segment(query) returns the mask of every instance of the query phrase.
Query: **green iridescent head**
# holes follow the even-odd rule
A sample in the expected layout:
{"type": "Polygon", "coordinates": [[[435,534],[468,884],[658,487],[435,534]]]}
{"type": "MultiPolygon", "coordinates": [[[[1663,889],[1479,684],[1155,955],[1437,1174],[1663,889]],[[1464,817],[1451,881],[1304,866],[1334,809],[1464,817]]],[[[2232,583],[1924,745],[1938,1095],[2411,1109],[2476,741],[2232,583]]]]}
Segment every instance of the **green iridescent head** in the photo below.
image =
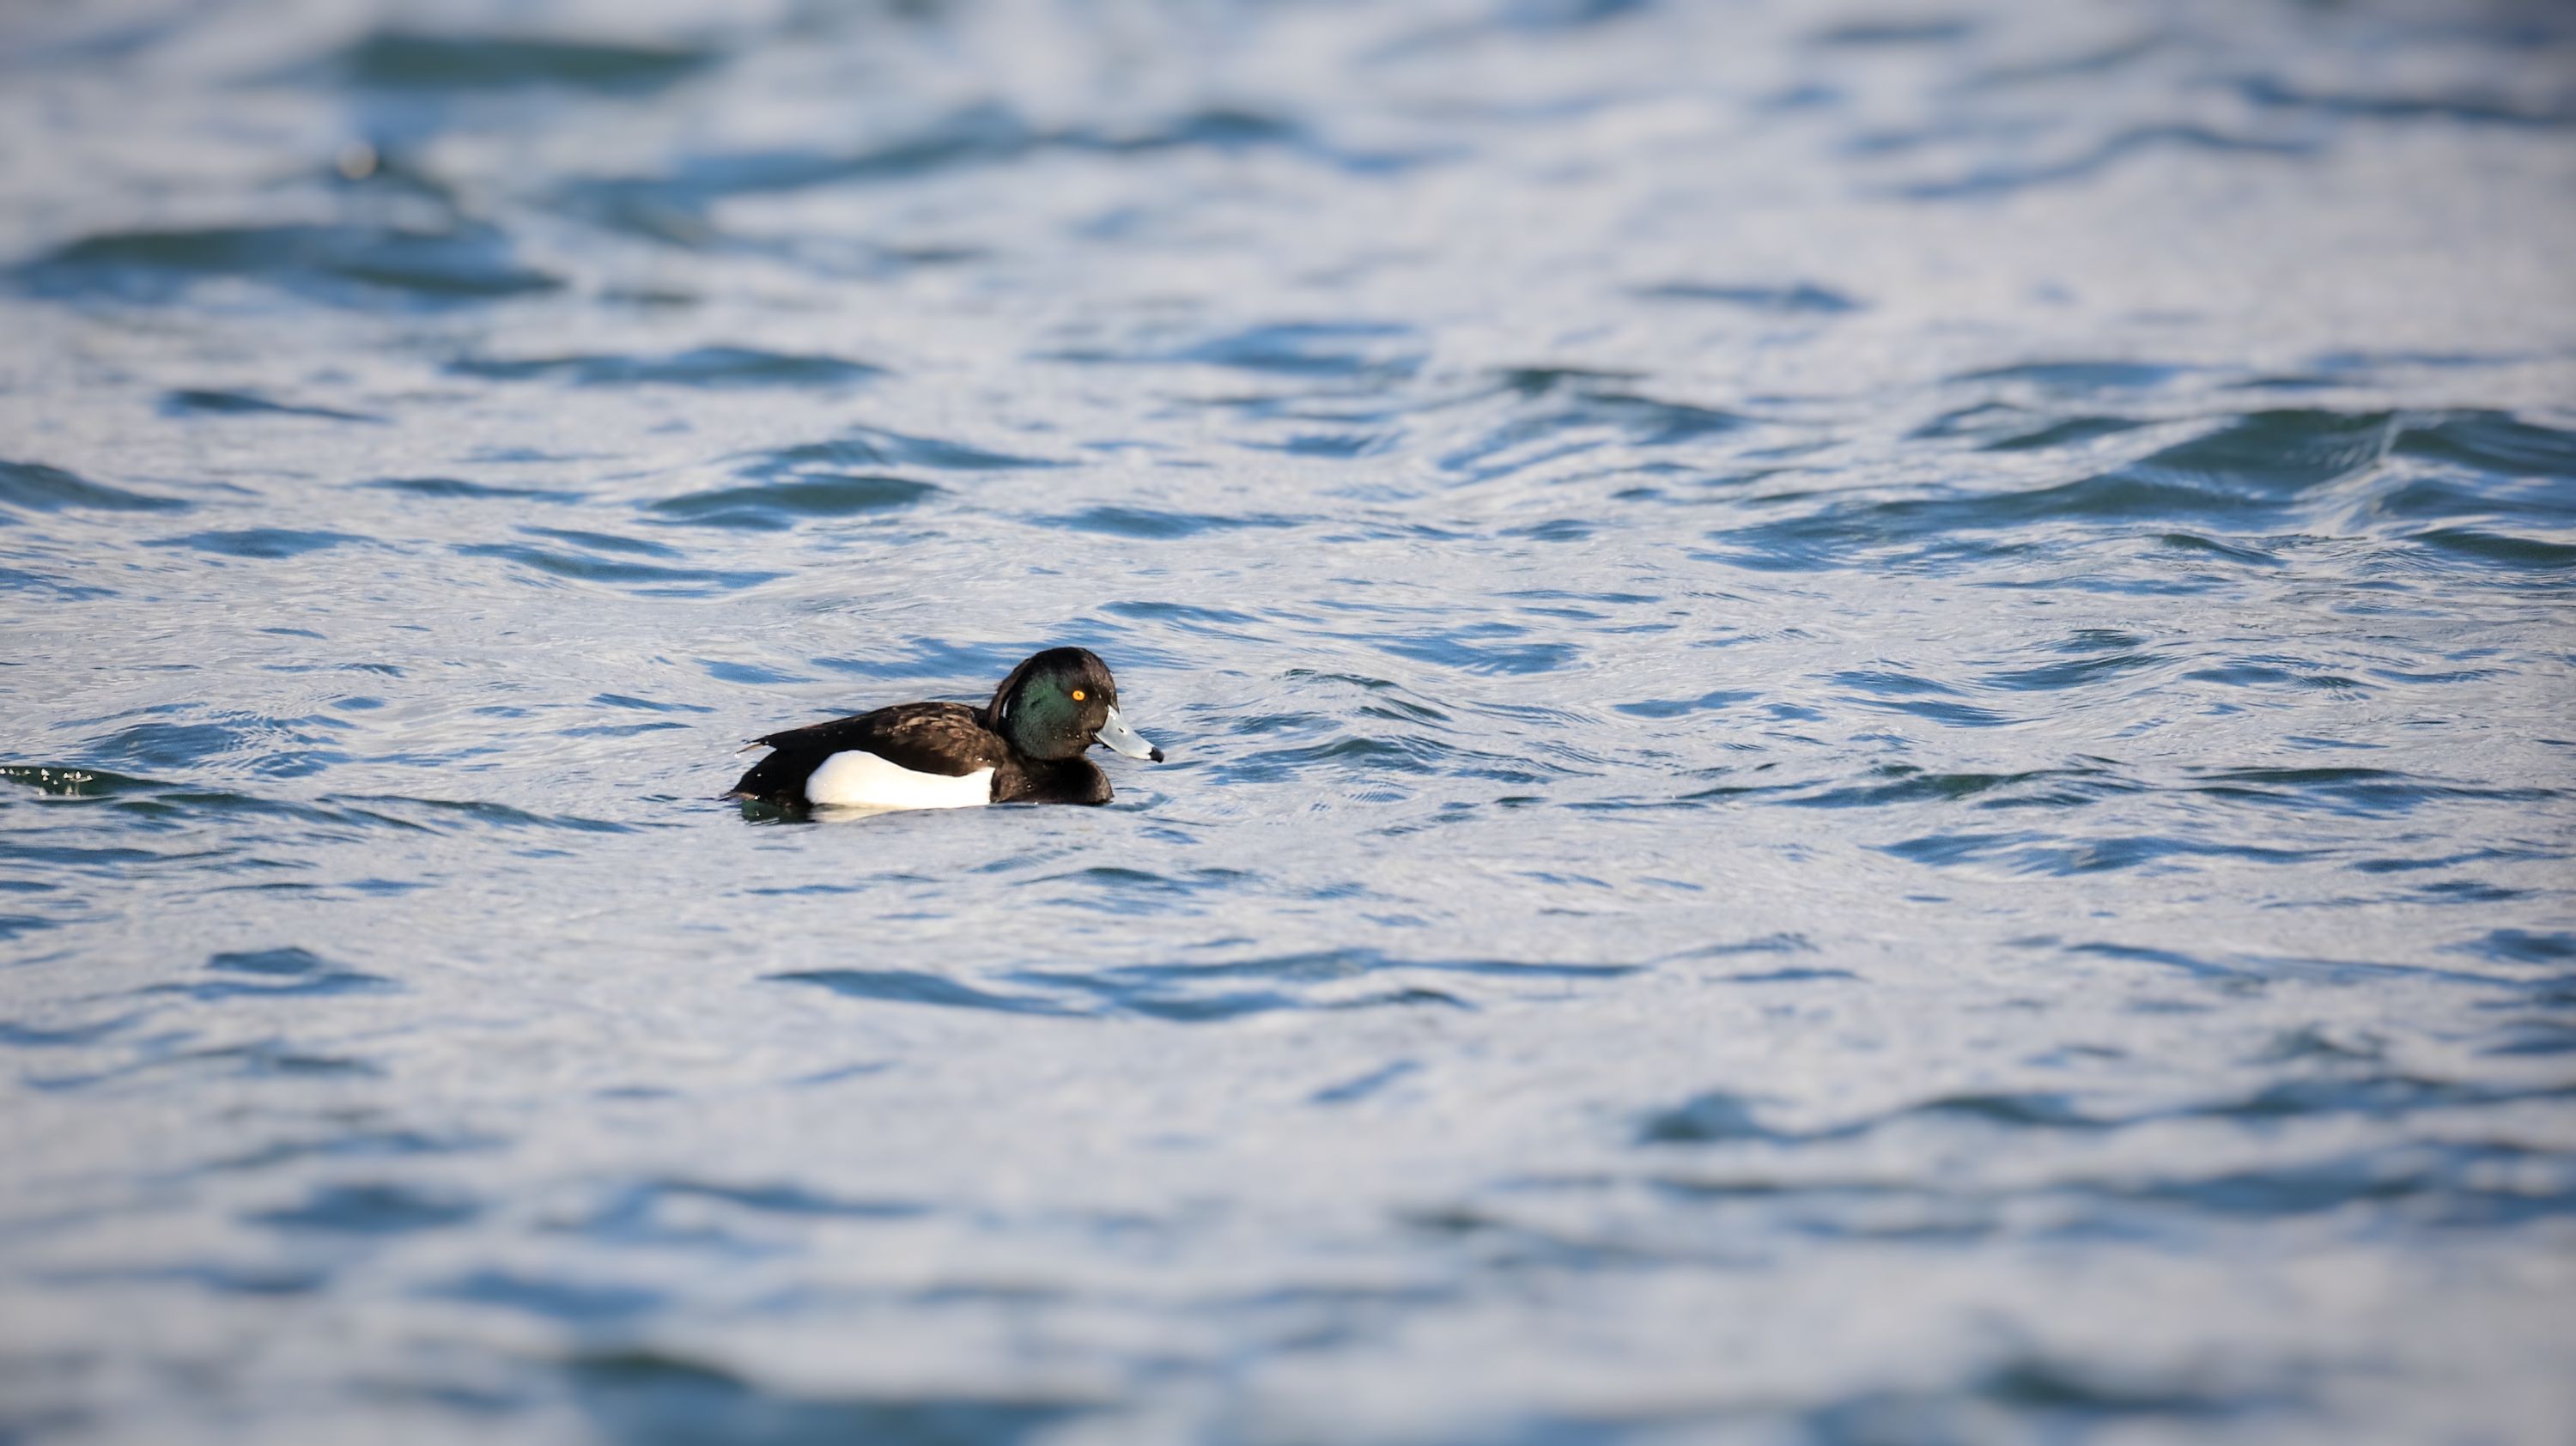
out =
{"type": "Polygon", "coordinates": [[[1097,742],[1130,757],[1160,762],[1163,754],[1128,728],[1118,714],[1116,685],[1103,661],[1086,649],[1067,647],[1045,650],[1026,660],[1001,682],[987,710],[991,725],[1023,756],[1047,760],[1073,759],[1097,742]]]}

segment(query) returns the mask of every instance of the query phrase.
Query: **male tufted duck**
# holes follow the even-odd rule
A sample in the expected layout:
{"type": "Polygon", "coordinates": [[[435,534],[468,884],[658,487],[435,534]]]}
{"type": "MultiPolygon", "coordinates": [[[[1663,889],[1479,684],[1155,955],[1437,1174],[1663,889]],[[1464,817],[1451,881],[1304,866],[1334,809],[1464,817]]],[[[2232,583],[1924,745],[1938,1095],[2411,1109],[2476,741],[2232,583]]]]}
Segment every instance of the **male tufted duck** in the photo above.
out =
{"type": "Polygon", "coordinates": [[[1102,804],[1113,795],[1107,776],[1083,756],[1095,741],[1129,757],[1160,762],[1164,755],[1125,725],[1117,707],[1116,685],[1103,661],[1084,648],[1064,647],[1039,652],[1013,669],[983,708],[944,702],[914,702],[768,735],[753,742],[775,750],[741,777],[730,796],[786,807],[842,805],[882,808],[944,808],[1010,802],[1102,804]]]}

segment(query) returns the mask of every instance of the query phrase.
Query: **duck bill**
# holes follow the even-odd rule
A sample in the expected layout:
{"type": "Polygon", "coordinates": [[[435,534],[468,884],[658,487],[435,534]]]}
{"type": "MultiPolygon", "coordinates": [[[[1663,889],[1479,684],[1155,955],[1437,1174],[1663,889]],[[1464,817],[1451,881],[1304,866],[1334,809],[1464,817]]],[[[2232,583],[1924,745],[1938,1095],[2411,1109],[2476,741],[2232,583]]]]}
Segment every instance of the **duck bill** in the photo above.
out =
{"type": "Polygon", "coordinates": [[[1116,708],[1107,709],[1106,720],[1096,735],[1097,741],[1124,756],[1144,761],[1161,762],[1164,755],[1160,749],[1150,744],[1127,725],[1116,708]]]}

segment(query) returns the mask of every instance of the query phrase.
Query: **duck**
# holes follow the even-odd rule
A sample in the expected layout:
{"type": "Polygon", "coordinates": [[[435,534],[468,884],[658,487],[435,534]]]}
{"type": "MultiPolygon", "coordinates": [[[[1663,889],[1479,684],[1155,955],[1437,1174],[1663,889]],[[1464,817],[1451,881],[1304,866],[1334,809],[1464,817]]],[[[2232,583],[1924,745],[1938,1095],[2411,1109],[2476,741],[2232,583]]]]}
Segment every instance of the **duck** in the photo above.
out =
{"type": "Polygon", "coordinates": [[[1161,763],[1165,755],[1124,722],[1112,673],[1097,655],[1080,647],[1058,647],[1036,653],[1009,671],[983,707],[954,702],[912,702],[765,735],[745,745],[773,750],[745,773],[727,797],[794,810],[823,806],[893,809],[955,808],[1014,802],[1104,805],[1113,795],[1108,777],[1084,755],[1095,743],[1136,760],[1161,763]]]}

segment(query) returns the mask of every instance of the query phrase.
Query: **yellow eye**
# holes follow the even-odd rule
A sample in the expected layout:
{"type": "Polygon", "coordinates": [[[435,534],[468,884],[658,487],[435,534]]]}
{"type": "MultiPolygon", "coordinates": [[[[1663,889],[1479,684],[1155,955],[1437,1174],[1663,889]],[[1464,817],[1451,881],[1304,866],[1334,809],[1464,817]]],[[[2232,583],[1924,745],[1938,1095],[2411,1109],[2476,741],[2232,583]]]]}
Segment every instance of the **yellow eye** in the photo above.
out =
{"type": "Polygon", "coordinates": [[[1084,691],[1080,689],[1074,689],[1071,694],[1073,701],[1080,702],[1086,700],[1086,695],[1084,691]]]}

